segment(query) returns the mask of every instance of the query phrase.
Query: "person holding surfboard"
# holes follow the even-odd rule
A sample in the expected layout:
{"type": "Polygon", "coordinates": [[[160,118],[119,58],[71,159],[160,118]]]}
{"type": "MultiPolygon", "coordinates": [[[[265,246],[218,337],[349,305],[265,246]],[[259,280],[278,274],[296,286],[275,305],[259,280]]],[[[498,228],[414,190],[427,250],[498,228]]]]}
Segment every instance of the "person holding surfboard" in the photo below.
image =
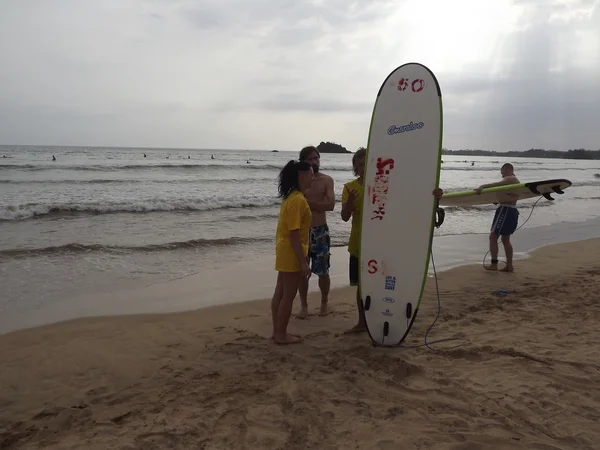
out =
{"type": "MultiPolygon", "coordinates": [[[[356,297],[357,307],[359,315],[357,324],[345,333],[363,332],[367,331],[365,316],[362,302],[360,297],[359,276],[360,269],[359,265],[360,235],[362,216],[361,218],[364,192],[364,177],[366,149],[362,146],[354,154],[352,159],[353,173],[357,178],[345,184],[342,193],[342,201],[341,218],[345,223],[352,217],[351,230],[348,246],[349,258],[349,278],[351,286],[357,286],[356,297]]],[[[433,195],[438,199],[442,197],[444,191],[440,188],[434,188],[433,195]]]]}
{"type": "MultiPolygon", "coordinates": [[[[321,303],[319,315],[324,316],[328,314],[328,296],[330,288],[330,278],[329,274],[330,262],[330,235],[326,217],[327,211],[333,211],[335,204],[334,181],[330,176],[320,172],[320,154],[315,146],[307,146],[300,151],[299,160],[307,162],[311,165],[314,173],[314,180],[312,186],[305,194],[306,199],[311,209],[312,221],[309,235],[310,239],[309,252],[312,273],[318,276],[318,282],[321,294],[321,303]]],[[[308,308],[307,299],[309,283],[308,277],[300,280],[299,292],[301,303],[301,308],[297,318],[305,319],[308,315],[308,308]]]]}
{"type": "Polygon", "coordinates": [[[293,301],[297,293],[301,278],[309,279],[311,272],[308,262],[309,237],[312,215],[309,205],[304,195],[311,187],[313,180],[313,168],[308,162],[290,160],[280,172],[278,185],[279,197],[283,198],[281,205],[275,240],[276,248],[275,269],[278,273],[277,280],[271,304],[273,330],[272,339],[276,344],[291,344],[301,342],[303,338],[287,333],[287,328],[292,311],[293,301]]]}
{"type": "Polygon", "coordinates": [[[362,146],[354,154],[352,160],[353,173],[357,178],[346,183],[343,188],[342,195],[342,201],[341,218],[345,222],[352,218],[350,235],[348,244],[349,260],[349,280],[351,286],[357,286],[356,299],[359,316],[357,325],[346,332],[361,332],[366,331],[366,325],[363,307],[360,297],[358,285],[359,279],[359,262],[360,234],[363,192],[364,174],[366,149],[362,146]]]}
{"type": "MultiPolygon", "coordinates": [[[[505,252],[506,258],[506,267],[500,270],[502,272],[513,272],[513,248],[509,238],[516,230],[518,223],[519,213],[516,207],[516,200],[512,201],[507,200],[500,203],[495,212],[489,237],[489,246],[491,258],[491,264],[484,266],[487,270],[498,270],[498,237],[500,236],[505,252]]],[[[519,184],[520,182],[514,174],[514,168],[512,164],[506,163],[500,168],[502,179],[497,182],[482,185],[475,189],[476,194],[481,194],[483,189],[504,185],[519,184]]]]}

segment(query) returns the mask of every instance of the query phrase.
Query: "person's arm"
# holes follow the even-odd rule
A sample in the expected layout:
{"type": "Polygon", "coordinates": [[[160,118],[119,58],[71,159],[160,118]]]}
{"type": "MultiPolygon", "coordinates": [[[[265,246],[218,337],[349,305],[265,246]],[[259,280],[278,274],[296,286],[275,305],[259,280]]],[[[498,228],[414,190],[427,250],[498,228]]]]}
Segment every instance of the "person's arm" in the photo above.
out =
{"type": "Polygon", "coordinates": [[[500,186],[504,185],[517,184],[519,183],[518,179],[513,175],[514,176],[508,176],[497,182],[480,185],[478,189],[480,190],[488,188],[500,186]]]}
{"type": "Polygon", "coordinates": [[[327,211],[333,211],[335,206],[335,202],[334,183],[332,178],[328,177],[326,181],[326,195],[324,200],[320,201],[309,201],[309,204],[312,210],[320,212],[327,211]]]}
{"type": "Polygon", "coordinates": [[[342,194],[342,202],[341,217],[344,222],[347,222],[351,218],[353,210],[353,199],[349,199],[349,192],[347,186],[344,186],[342,194]]]}

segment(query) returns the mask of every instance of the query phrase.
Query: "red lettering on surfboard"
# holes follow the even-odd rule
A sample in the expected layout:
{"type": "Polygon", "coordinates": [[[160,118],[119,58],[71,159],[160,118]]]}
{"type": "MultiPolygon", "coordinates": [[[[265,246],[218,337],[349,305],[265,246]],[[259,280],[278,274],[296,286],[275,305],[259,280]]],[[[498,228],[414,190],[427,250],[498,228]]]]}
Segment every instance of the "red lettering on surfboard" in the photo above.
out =
{"type": "Polygon", "coordinates": [[[418,93],[422,91],[426,86],[425,80],[419,78],[415,79],[411,82],[409,78],[402,78],[398,81],[397,90],[400,91],[405,91],[408,87],[410,83],[412,92],[418,93]]]}
{"type": "Polygon", "coordinates": [[[376,174],[379,175],[385,174],[389,174],[390,170],[394,168],[394,159],[390,158],[383,160],[382,158],[378,158],[376,164],[377,170],[376,174]],[[383,170],[387,167],[385,166],[389,166],[389,169],[383,170]]]}
{"type": "Polygon", "coordinates": [[[394,167],[394,161],[392,158],[384,159],[379,157],[376,164],[377,169],[372,190],[372,195],[370,195],[374,208],[372,211],[372,215],[371,220],[377,219],[382,220],[385,213],[385,205],[387,197],[389,178],[388,176],[390,172],[394,167]]]}
{"type": "Polygon", "coordinates": [[[372,274],[376,273],[378,269],[377,265],[377,261],[373,259],[372,259],[367,263],[368,269],[368,273],[372,274]]]}
{"type": "Polygon", "coordinates": [[[425,83],[424,80],[420,79],[415,79],[411,84],[412,91],[414,92],[418,92],[422,91],[425,87],[425,83]]]}

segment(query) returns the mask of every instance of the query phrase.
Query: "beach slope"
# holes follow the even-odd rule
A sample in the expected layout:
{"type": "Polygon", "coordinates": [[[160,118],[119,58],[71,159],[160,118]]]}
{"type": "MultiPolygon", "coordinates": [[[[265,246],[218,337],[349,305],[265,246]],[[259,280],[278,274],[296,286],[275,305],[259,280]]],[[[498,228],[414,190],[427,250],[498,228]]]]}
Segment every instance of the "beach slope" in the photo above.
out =
{"type": "MultiPolygon", "coordinates": [[[[343,335],[356,321],[353,288],[336,289],[331,295],[332,314],[323,318],[315,314],[319,302],[314,294],[309,300],[312,315],[306,320],[291,319],[290,331],[307,337],[304,344],[278,347],[270,342],[269,299],[181,313],[81,319],[0,335],[0,448],[5,449],[273,449],[434,449],[438,450],[515,449],[597,449],[600,441],[600,347],[597,340],[600,335],[600,239],[544,247],[534,252],[531,258],[517,261],[512,274],[483,271],[482,266],[466,266],[438,274],[443,312],[427,339],[458,338],[414,349],[373,349],[366,334],[343,335]]],[[[437,302],[434,279],[429,279],[419,315],[405,345],[419,345],[436,314],[437,302]]]]}

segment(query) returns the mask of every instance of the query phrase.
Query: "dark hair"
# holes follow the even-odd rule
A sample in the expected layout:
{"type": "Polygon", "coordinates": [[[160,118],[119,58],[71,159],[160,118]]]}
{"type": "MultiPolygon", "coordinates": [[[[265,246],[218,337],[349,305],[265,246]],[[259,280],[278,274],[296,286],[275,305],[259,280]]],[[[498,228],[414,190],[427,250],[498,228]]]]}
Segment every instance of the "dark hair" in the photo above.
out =
{"type": "Polygon", "coordinates": [[[307,161],[297,161],[291,160],[280,170],[278,186],[279,197],[286,198],[294,190],[299,190],[300,188],[298,178],[299,172],[311,171],[312,167],[307,161]]]}
{"type": "Polygon", "coordinates": [[[320,154],[316,147],[314,146],[308,146],[303,148],[302,148],[299,154],[299,161],[303,161],[306,160],[311,153],[316,152],[320,159],[320,154]]]}
{"type": "Polygon", "coordinates": [[[506,168],[512,170],[514,170],[514,166],[510,163],[505,163],[504,165],[503,163],[502,169],[506,168]]]}
{"type": "Polygon", "coordinates": [[[360,147],[354,154],[352,159],[353,171],[354,175],[356,176],[360,175],[357,173],[356,166],[357,162],[361,157],[365,157],[366,155],[366,148],[362,147],[360,147]]]}

